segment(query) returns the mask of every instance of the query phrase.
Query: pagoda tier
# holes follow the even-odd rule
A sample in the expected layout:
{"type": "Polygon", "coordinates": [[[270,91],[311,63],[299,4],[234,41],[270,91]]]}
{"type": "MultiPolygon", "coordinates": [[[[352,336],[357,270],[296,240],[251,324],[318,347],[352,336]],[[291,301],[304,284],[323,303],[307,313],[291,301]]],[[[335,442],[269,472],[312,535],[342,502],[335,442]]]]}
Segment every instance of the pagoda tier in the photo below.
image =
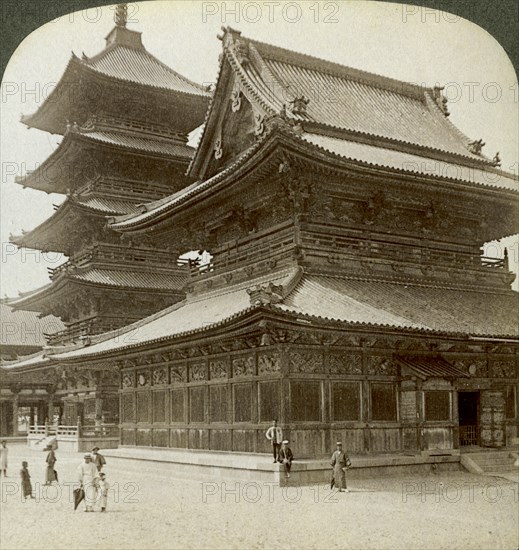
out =
{"type": "Polygon", "coordinates": [[[14,308],[42,312],[60,317],[68,327],[53,339],[62,341],[91,329],[96,333],[117,328],[176,302],[184,297],[183,289],[189,275],[184,262],[179,262],[177,254],[152,248],[114,245],[107,243],[98,243],[84,249],[64,264],[50,271],[51,283],[35,291],[21,295],[11,303],[14,308]]]}
{"type": "Polygon", "coordinates": [[[131,189],[125,190],[124,182],[139,181],[141,186],[146,185],[146,193],[141,199],[147,198],[148,192],[153,196],[163,196],[186,185],[190,181],[184,174],[194,150],[187,144],[185,139],[164,129],[142,124],[138,125],[131,121],[92,117],[85,126],[69,125],[64,137],[56,150],[35,170],[15,180],[18,184],[51,193],[64,193],[76,191],[100,179],[114,177],[120,180],[122,184],[120,192],[131,195],[131,189]]]}
{"type": "Polygon", "coordinates": [[[191,81],[174,71],[150,54],[143,46],[140,33],[128,29],[124,26],[116,26],[106,38],[106,48],[96,56],[89,58],[84,55],[81,59],[73,54],[62,77],[52,92],[34,114],[22,117],[22,122],[28,126],[56,134],[65,134],[67,122],[83,124],[93,115],[120,117],[130,111],[135,119],[143,122],[160,124],[174,129],[181,134],[186,134],[201,124],[207,106],[209,94],[205,88],[191,81]]]}

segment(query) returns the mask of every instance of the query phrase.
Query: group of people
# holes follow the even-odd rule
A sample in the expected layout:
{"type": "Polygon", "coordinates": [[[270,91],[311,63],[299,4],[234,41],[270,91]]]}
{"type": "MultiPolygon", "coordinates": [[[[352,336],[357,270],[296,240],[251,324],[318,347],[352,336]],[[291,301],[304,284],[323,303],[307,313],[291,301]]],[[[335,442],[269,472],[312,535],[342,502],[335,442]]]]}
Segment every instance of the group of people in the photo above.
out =
{"type": "MultiPolygon", "coordinates": [[[[106,478],[106,474],[101,471],[107,462],[101,453],[99,447],[94,447],[91,453],[84,454],[84,462],[78,466],[77,470],[78,480],[80,484],[80,490],[83,492],[86,512],[93,512],[94,505],[99,501],[101,506],[101,512],[105,512],[107,507],[109,484],[106,478]]],[[[48,445],[45,449],[47,452],[46,460],[45,485],[50,486],[54,481],[58,482],[58,476],[55,466],[57,459],[56,454],[52,446],[48,445]]],[[[23,499],[34,498],[32,489],[31,476],[28,469],[28,462],[23,460],[20,472],[23,499]]],[[[7,460],[7,448],[4,440],[1,449],[0,466],[6,478],[7,460]]]]}
{"type": "MultiPolygon", "coordinates": [[[[290,474],[292,463],[294,459],[293,453],[289,446],[289,441],[283,438],[283,430],[277,425],[277,420],[273,420],[272,424],[266,432],[266,438],[271,441],[274,463],[279,463],[283,464],[286,478],[290,478],[290,474]]],[[[348,492],[346,481],[346,472],[351,466],[351,461],[349,457],[342,447],[342,442],[336,442],[336,449],[333,453],[331,459],[331,464],[333,471],[330,486],[331,490],[335,487],[341,492],[348,492]]]]}

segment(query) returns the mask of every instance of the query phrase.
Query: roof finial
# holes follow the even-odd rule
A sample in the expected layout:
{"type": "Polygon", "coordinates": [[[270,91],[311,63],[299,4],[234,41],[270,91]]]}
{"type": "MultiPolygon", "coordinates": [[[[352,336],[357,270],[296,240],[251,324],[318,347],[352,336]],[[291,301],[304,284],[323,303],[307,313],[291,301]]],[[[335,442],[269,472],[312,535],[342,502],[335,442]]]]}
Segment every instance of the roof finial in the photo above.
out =
{"type": "Polygon", "coordinates": [[[117,26],[120,27],[126,28],[127,22],[127,13],[128,9],[127,7],[127,3],[121,3],[117,4],[114,17],[114,20],[117,26]]]}

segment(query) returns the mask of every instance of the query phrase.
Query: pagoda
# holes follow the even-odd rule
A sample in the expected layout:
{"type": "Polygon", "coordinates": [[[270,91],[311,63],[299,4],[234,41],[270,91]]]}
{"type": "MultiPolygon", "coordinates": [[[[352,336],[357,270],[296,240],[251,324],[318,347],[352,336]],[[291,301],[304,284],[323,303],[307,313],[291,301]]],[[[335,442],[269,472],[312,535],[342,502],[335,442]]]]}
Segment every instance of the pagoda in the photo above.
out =
{"type": "MultiPolygon", "coordinates": [[[[101,371],[86,368],[74,375],[74,384],[64,382],[63,373],[49,356],[78,342],[88,344],[92,336],[119,328],[182,300],[189,272],[186,263],[179,259],[180,250],[174,241],[158,243],[144,238],[126,238],[107,227],[106,216],[146,212],[146,204],[167,197],[190,184],[192,179],[184,175],[195,150],[188,145],[188,133],[201,124],[208,105],[208,93],[206,89],[175,72],[148,52],[142,42],[140,33],[127,28],[127,5],[118,4],[115,14],[115,26],[106,38],[106,48],[92,58],[72,56],[57,86],[35,113],[21,119],[28,127],[63,136],[57,149],[35,170],[16,180],[21,186],[64,195],[65,199],[52,216],[37,227],[11,239],[17,246],[63,253],[69,260],[50,272],[50,283],[39,289],[21,295],[9,303],[13,309],[38,312],[42,317],[52,315],[64,323],[60,330],[47,334],[47,345],[43,350],[6,367],[2,373],[2,385],[11,389],[2,397],[17,408],[24,396],[27,380],[45,380],[38,398],[48,412],[48,420],[59,418],[64,425],[82,422],[84,426],[118,422],[118,374],[108,369],[101,371]],[[26,368],[35,370],[34,374],[18,374],[26,368]]],[[[44,423],[41,413],[37,422],[44,423]]]]}
{"type": "Polygon", "coordinates": [[[456,453],[467,444],[502,448],[519,435],[517,293],[510,288],[514,279],[505,256],[497,260],[482,256],[483,243],[517,233],[518,177],[499,169],[499,157],[482,154],[483,140],[468,138],[449,121],[447,103],[439,87],[424,88],[255,41],[230,28],[224,28],[218,80],[206,116],[201,141],[187,173],[197,182],[167,198],[147,205],[146,211],[112,218],[109,227],[134,240],[144,235],[154,243],[174,240],[185,250],[207,250],[212,260],[191,270],[185,300],[123,329],[126,341],[109,333],[93,338],[91,345],[55,355],[54,360],[65,367],[116,365],[120,372],[121,442],[126,445],[268,453],[265,429],[277,417],[297,457],[328,457],[337,439],[352,453],[456,453]]]}
{"type": "Polygon", "coordinates": [[[78,58],[73,54],[63,75],[53,92],[34,114],[21,118],[27,126],[63,136],[58,148],[35,170],[17,178],[19,184],[46,192],[64,194],[66,198],[51,217],[35,228],[11,239],[17,246],[63,253],[69,260],[55,269],[49,269],[51,282],[38,290],[24,294],[10,303],[14,308],[51,314],[63,320],[66,328],[50,337],[49,344],[58,345],[123,326],[174,303],[182,298],[187,275],[186,268],[178,261],[179,251],[174,242],[152,243],[146,238],[126,239],[106,227],[106,216],[135,214],[146,210],[145,203],[163,198],[188,185],[191,180],[184,175],[194,151],[187,143],[188,133],[202,123],[208,100],[208,91],[164,65],[144,48],[140,33],[127,28],[127,5],[118,4],[115,14],[115,28],[106,36],[106,48],[96,56],[78,58]]]}

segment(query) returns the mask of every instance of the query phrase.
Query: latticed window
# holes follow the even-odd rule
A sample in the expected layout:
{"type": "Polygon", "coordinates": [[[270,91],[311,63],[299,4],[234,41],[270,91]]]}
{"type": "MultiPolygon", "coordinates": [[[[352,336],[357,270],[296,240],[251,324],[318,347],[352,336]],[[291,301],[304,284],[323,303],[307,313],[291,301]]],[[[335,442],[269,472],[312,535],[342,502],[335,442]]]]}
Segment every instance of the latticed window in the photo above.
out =
{"type": "Polygon", "coordinates": [[[135,414],[134,397],[134,393],[122,393],[122,412],[123,422],[131,423],[135,422],[135,414]]]}
{"type": "Polygon", "coordinates": [[[191,387],[189,390],[189,400],[190,422],[204,422],[205,399],[206,389],[205,387],[191,387]]]}
{"type": "Polygon", "coordinates": [[[316,381],[292,381],[290,384],[291,406],[291,420],[296,421],[320,421],[320,383],[316,381]]]}
{"type": "Polygon", "coordinates": [[[514,387],[510,385],[505,388],[505,415],[507,419],[512,419],[516,418],[516,393],[517,389],[515,385],[514,387]]]}
{"type": "Polygon", "coordinates": [[[426,391],[424,394],[424,405],[425,421],[439,421],[450,420],[451,416],[450,411],[450,392],[446,391],[426,391]]]}
{"type": "Polygon", "coordinates": [[[252,388],[251,384],[238,384],[234,386],[234,422],[250,422],[252,418],[252,388]]]}
{"type": "Polygon", "coordinates": [[[171,391],[171,397],[170,418],[171,422],[185,422],[184,407],[184,389],[176,389],[171,391]]]}
{"type": "Polygon", "coordinates": [[[166,391],[158,391],[153,393],[153,422],[157,422],[161,423],[166,421],[166,391]]]}
{"type": "Polygon", "coordinates": [[[216,385],[210,387],[210,422],[227,422],[227,405],[228,401],[227,396],[227,387],[224,385],[216,385]]]}
{"type": "Polygon", "coordinates": [[[270,381],[268,382],[260,382],[259,387],[260,417],[260,422],[270,422],[274,419],[278,419],[280,411],[280,389],[278,381],[270,381]]]}
{"type": "Polygon", "coordinates": [[[332,396],[333,418],[334,421],[354,421],[360,419],[360,387],[359,383],[339,382],[334,382],[332,388],[332,396]]]}
{"type": "Polygon", "coordinates": [[[375,421],[396,421],[397,419],[396,392],[393,384],[383,383],[371,383],[371,419],[375,421]]]}
{"type": "Polygon", "coordinates": [[[137,392],[137,422],[149,422],[149,393],[141,391],[142,392],[137,392]]]}

